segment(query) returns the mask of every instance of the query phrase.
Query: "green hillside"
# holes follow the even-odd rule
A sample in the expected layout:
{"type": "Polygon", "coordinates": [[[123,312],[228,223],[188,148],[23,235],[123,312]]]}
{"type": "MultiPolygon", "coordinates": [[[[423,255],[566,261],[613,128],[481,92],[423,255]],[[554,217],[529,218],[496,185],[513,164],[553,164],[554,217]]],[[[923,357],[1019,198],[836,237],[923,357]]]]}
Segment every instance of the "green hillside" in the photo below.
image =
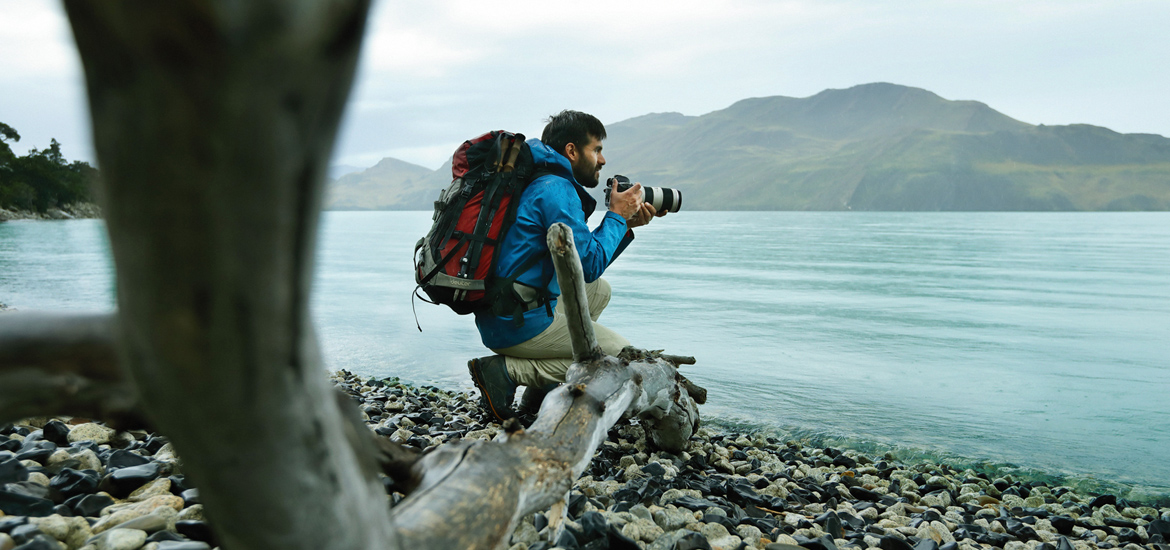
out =
{"type": "MultiPolygon", "coordinates": [[[[676,187],[683,191],[687,210],[1166,210],[1170,209],[1170,139],[1155,135],[1123,134],[1090,125],[1036,126],[1012,119],[977,101],[948,101],[926,90],[877,82],[842,90],[827,90],[807,98],[774,97],[746,99],[722,110],[695,117],[672,113],[651,114],[607,125],[605,177],[618,172],[649,185],[676,187]]],[[[348,184],[371,192],[382,185],[395,188],[378,192],[379,201],[361,202],[354,193],[350,208],[427,209],[449,178],[449,167],[423,175],[421,166],[389,164],[374,181],[373,169],[341,179],[357,178],[348,184]]]]}
{"type": "Polygon", "coordinates": [[[329,184],[324,208],[334,210],[429,210],[440,189],[450,183],[450,169],[434,171],[424,167],[387,157],[374,166],[363,171],[347,174],[329,184]]]}

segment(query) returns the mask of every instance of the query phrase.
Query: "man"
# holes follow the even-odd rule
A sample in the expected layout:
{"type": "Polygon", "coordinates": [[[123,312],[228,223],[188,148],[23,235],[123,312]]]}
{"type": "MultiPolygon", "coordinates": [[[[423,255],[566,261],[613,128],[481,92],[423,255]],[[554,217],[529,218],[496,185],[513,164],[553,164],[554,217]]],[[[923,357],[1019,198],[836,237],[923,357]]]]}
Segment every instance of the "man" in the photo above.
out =
{"type": "Polygon", "coordinates": [[[616,355],[630,343],[619,334],[595,322],[610,300],[610,285],[599,277],[633,239],[632,228],[647,224],[657,213],[653,206],[642,201],[640,183],[621,193],[612,191],[609,209],[596,229],[591,232],[585,223],[597,204],[585,189],[598,186],[601,168],[606,164],[601,143],[606,137],[604,126],[596,117],[568,109],[550,118],[539,140],[528,140],[539,175],[521,195],[515,222],[503,239],[496,276],[515,278],[516,307],[510,315],[499,309],[476,313],[476,322],[483,344],[498,355],[471,360],[468,365],[473,380],[481,394],[480,405],[500,422],[516,415],[511,406],[518,386],[526,386],[522,411],[534,413],[545,393],[563,380],[573,358],[566,316],[557,300],[560,291],[546,241],[547,229],[557,222],[566,224],[572,231],[583,269],[590,311],[597,341],[607,354],[616,355]]]}

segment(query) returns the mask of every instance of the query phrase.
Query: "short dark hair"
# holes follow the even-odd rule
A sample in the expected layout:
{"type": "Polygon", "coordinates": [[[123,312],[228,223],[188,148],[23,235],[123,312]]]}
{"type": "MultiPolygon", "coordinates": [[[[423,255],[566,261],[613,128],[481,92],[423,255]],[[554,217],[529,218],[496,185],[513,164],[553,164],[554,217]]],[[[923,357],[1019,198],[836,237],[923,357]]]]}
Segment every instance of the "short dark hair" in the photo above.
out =
{"type": "Polygon", "coordinates": [[[600,141],[606,138],[606,131],[601,121],[592,115],[572,110],[564,110],[559,113],[550,117],[542,132],[541,141],[559,153],[564,154],[567,143],[573,143],[579,148],[583,148],[588,145],[590,136],[600,141]]]}

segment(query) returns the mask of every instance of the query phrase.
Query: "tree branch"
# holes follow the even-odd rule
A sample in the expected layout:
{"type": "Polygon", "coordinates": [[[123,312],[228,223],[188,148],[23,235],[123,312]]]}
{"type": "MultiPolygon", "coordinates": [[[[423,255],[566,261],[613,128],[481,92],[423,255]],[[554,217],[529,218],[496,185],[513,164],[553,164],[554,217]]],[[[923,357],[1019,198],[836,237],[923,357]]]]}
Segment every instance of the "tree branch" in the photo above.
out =
{"type": "Polygon", "coordinates": [[[0,316],[0,422],[35,416],[66,414],[106,420],[112,424],[137,427],[146,426],[136,411],[137,399],[132,386],[118,366],[114,335],[115,316],[111,314],[70,315],[16,312],[0,316]]]}

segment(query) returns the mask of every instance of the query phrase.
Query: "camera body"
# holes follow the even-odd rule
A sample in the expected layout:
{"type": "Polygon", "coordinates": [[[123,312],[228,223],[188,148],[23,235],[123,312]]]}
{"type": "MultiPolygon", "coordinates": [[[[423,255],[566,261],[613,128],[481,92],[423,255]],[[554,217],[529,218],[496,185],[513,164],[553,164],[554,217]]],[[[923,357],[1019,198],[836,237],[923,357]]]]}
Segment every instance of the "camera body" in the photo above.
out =
{"type": "MultiPolygon", "coordinates": [[[[642,200],[652,205],[659,212],[678,212],[681,208],[681,192],[675,189],[663,187],[652,187],[642,186],[642,200]]],[[[624,192],[633,186],[628,177],[621,175],[616,175],[606,181],[605,202],[608,209],[610,202],[610,196],[615,187],[618,192],[624,192]]]]}

